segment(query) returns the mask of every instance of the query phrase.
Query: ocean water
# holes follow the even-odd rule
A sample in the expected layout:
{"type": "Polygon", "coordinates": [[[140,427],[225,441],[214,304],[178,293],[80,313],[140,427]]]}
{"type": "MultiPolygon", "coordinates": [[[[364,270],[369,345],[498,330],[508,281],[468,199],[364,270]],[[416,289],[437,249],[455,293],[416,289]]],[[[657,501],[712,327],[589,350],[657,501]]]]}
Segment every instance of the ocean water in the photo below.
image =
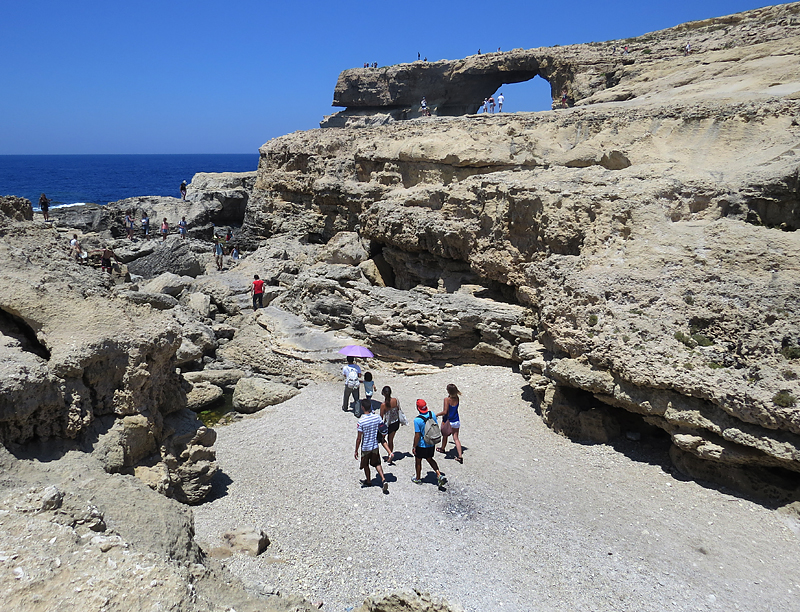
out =
{"type": "Polygon", "coordinates": [[[52,206],[86,203],[104,204],[133,196],[167,196],[180,197],[179,188],[181,181],[190,182],[196,172],[240,172],[257,170],[259,156],[257,152],[252,154],[101,155],[0,155],[0,195],[13,195],[28,198],[37,209],[40,194],[45,193],[52,201],[52,206]]]}

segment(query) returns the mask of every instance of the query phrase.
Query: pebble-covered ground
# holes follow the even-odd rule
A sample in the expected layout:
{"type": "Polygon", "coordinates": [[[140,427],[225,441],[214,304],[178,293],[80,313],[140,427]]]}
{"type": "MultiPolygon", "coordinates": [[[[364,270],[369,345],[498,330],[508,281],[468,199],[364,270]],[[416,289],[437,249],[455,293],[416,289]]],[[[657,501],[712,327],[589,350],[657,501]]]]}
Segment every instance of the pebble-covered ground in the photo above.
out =
{"type": "Polygon", "coordinates": [[[397,465],[387,469],[391,492],[385,496],[379,487],[362,488],[354,452],[356,431],[353,414],[341,412],[342,384],[313,384],[292,400],[218,429],[217,456],[222,472],[214,500],[195,508],[197,539],[207,547],[218,545],[223,532],[248,525],[265,529],[273,543],[257,558],[237,555],[222,562],[254,592],[293,592],[324,603],[323,610],[341,612],[358,606],[368,594],[413,588],[439,595],[469,611],[632,611],[695,610],[800,611],[800,530],[795,520],[757,504],[673,475],[662,452],[626,443],[619,447],[579,444],[552,433],[533,410],[521,375],[503,367],[461,366],[413,377],[376,372],[377,389],[389,383],[410,419],[416,414],[414,403],[419,396],[440,411],[448,382],[462,389],[461,415],[464,465],[437,453],[439,464],[449,481],[444,491],[438,490],[430,473],[424,485],[413,484],[412,426],[400,428],[396,440],[397,465]]]}

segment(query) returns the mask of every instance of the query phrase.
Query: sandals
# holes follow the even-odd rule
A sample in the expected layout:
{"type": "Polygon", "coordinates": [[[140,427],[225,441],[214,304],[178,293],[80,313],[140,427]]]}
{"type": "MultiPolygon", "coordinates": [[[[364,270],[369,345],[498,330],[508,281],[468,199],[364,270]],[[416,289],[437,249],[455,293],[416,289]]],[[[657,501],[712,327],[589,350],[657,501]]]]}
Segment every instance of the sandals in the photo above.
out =
{"type": "Polygon", "coordinates": [[[437,447],[436,450],[437,452],[442,453],[446,453],[445,449],[440,447],[437,447]]]}
{"type": "Polygon", "coordinates": [[[463,464],[463,457],[457,457],[456,461],[457,460],[460,464],[463,464]]]}

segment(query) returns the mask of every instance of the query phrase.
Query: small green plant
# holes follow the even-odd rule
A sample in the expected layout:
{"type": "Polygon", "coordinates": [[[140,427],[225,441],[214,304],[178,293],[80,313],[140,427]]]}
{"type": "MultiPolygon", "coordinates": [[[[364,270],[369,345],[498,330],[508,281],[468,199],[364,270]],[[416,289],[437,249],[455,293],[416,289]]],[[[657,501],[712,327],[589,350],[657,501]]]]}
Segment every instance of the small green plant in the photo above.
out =
{"type": "Polygon", "coordinates": [[[674,333],[674,338],[689,348],[696,346],[695,342],[691,337],[680,331],[674,333]]]}
{"type": "Polygon", "coordinates": [[[780,351],[785,358],[790,360],[800,358],[800,347],[794,346],[786,346],[780,351]]]}
{"type": "Polygon", "coordinates": [[[593,326],[597,325],[598,321],[598,316],[595,314],[591,314],[588,318],[588,324],[589,326],[593,326]]]}
{"type": "Polygon", "coordinates": [[[652,52],[650,48],[646,48],[642,50],[643,55],[644,54],[651,54],[652,52]]]}
{"type": "Polygon", "coordinates": [[[685,294],[683,298],[684,302],[688,305],[694,305],[694,299],[692,295],[690,294],[685,294]]]}
{"type": "Polygon", "coordinates": [[[710,346],[715,343],[707,337],[703,335],[698,333],[691,334],[691,338],[697,345],[707,347],[705,346],[710,346]]]}
{"type": "Polygon", "coordinates": [[[683,367],[687,370],[692,370],[694,369],[694,365],[690,362],[685,362],[683,365],[683,367]]]}
{"type": "Polygon", "coordinates": [[[622,338],[623,342],[627,344],[629,341],[630,340],[630,336],[626,335],[623,335],[622,338]]]}
{"type": "Polygon", "coordinates": [[[773,402],[777,405],[783,407],[791,407],[796,405],[796,399],[789,391],[783,390],[773,395],[773,402]]]}
{"type": "Polygon", "coordinates": [[[710,361],[705,364],[710,368],[713,369],[721,369],[725,367],[724,365],[714,361],[710,361]]]}
{"type": "Polygon", "coordinates": [[[634,309],[630,310],[630,313],[637,315],[642,315],[644,314],[642,310],[638,309],[634,309]]]}
{"type": "Polygon", "coordinates": [[[786,380],[795,380],[799,377],[798,376],[794,371],[790,370],[783,370],[781,373],[782,377],[786,380]]]}

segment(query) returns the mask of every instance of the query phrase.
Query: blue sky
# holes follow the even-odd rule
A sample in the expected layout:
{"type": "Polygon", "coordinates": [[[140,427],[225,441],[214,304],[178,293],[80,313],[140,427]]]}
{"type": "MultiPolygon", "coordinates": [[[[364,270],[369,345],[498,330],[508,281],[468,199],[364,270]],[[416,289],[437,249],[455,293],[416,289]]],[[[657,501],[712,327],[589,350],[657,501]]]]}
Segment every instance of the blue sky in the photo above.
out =
{"type": "MultiPolygon", "coordinates": [[[[167,153],[251,153],[269,139],[292,131],[316,128],[321,117],[336,110],[330,104],[339,71],[374,61],[384,65],[416,60],[417,51],[430,60],[461,58],[481,50],[524,48],[607,40],[634,36],[686,22],[760,7],[769,4],[742,0],[676,0],[658,3],[625,1],[519,2],[311,2],[140,0],[134,2],[25,0],[3,2],[0,18],[0,154],[167,153]]],[[[505,86],[506,110],[541,110],[547,107],[547,83],[505,86]]]]}

